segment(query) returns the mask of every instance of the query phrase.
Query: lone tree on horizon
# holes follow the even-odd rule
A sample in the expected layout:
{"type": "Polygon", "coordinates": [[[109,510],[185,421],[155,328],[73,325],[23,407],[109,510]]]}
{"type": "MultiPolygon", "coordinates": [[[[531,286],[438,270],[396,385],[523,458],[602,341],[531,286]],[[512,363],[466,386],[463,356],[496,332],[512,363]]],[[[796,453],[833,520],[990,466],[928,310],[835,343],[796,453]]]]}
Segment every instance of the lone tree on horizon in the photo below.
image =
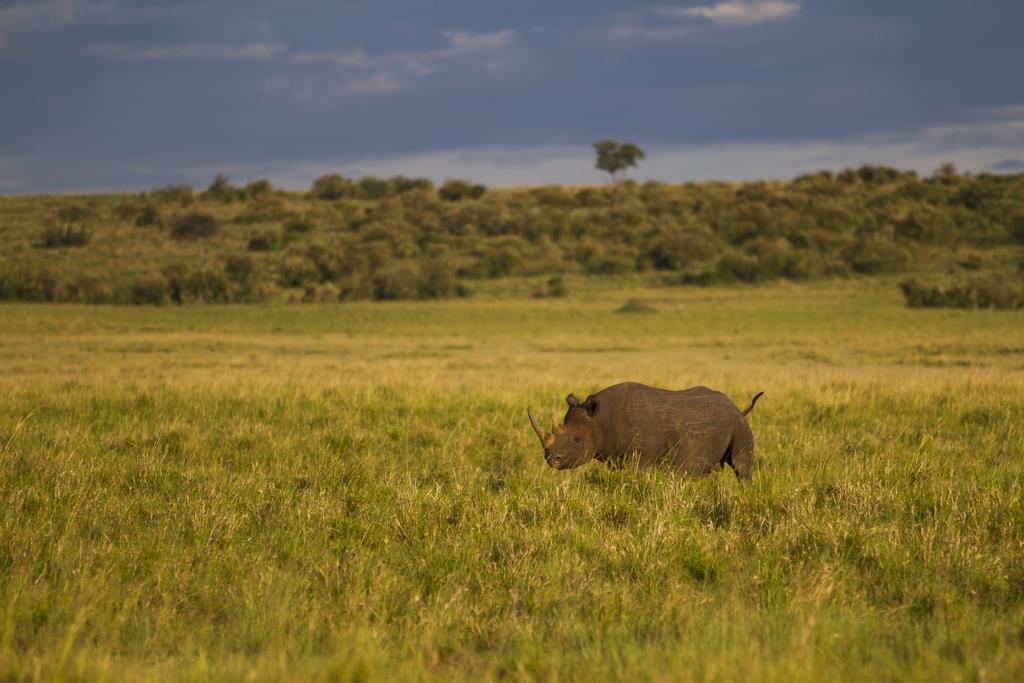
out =
{"type": "Polygon", "coordinates": [[[640,147],[632,143],[619,143],[613,140],[602,140],[591,144],[597,155],[595,167],[608,173],[612,182],[615,186],[623,180],[630,167],[636,167],[638,161],[645,158],[645,154],[640,147]]]}

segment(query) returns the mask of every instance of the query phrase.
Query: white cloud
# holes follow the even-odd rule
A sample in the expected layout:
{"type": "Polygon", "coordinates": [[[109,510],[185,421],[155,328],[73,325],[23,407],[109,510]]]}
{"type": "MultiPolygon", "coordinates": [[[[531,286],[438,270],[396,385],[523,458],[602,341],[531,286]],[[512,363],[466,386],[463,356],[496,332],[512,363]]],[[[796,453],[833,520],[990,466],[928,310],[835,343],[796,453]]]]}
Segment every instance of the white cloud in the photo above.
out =
{"type": "Polygon", "coordinates": [[[461,31],[447,31],[442,36],[451,43],[451,48],[458,53],[470,52],[480,50],[494,49],[506,47],[515,42],[517,38],[517,32],[510,29],[504,29],[489,33],[472,33],[461,31]]]}
{"type": "Polygon", "coordinates": [[[800,10],[799,3],[782,0],[755,0],[751,1],[728,0],[714,4],[687,8],[665,7],[625,14],[621,18],[624,23],[609,30],[610,35],[615,39],[634,42],[667,42],[681,39],[690,35],[699,28],[702,19],[717,25],[734,27],[749,26],[770,21],[777,21],[789,18],[800,10]]]}
{"type": "Polygon", "coordinates": [[[76,23],[83,16],[96,13],[108,12],[113,8],[110,2],[97,2],[93,0],[35,0],[28,2],[20,2],[0,7],[0,48],[12,42],[11,38],[27,38],[26,34],[64,28],[76,23]]]}
{"type": "Polygon", "coordinates": [[[377,72],[368,78],[336,83],[330,89],[331,93],[338,96],[346,96],[368,94],[386,94],[400,90],[404,83],[395,74],[387,72],[377,72]]]}
{"type": "Polygon", "coordinates": [[[983,114],[991,117],[1004,119],[1009,118],[1024,119],[1024,104],[1009,105],[996,107],[991,107],[981,110],[983,114]]]}
{"type": "MultiPolygon", "coordinates": [[[[288,94],[297,100],[309,100],[317,94],[325,94],[335,97],[346,97],[393,93],[417,80],[431,76],[446,64],[471,55],[477,58],[484,54],[509,47],[517,41],[519,33],[509,28],[487,33],[471,33],[463,31],[448,31],[441,34],[447,45],[433,49],[385,53],[369,55],[363,49],[286,52],[284,59],[294,65],[325,64],[352,70],[366,75],[349,75],[341,78],[336,74],[306,74],[306,78],[297,78],[292,81],[278,75],[264,82],[264,88],[270,91],[288,94]]],[[[480,65],[486,73],[494,73],[501,66],[491,59],[480,65]]]]}
{"type": "Polygon", "coordinates": [[[750,1],[728,0],[719,3],[689,8],[666,8],[654,10],[658,15],[673,18],[700,17],[718,24],[739,26],[756,24],[768,21],[775,21],[787,18],[799,11],[800,7],[798,3],[781,0],[758,0],[750,1]]]}
{"type": "Polygon", "coordinates": [[[219,60],[230,61],[253,60],[267,60],[285,54],[288,48],[281,42],[259,42],[235,45],[221,45],[205,43],[193,43],[141,48],[107,44],[90,46],[89,50],[93,53],[116,61],[133,62],[167,61],[176,60],[219,60]]]}
{"type": "MultiPolygon", "coordinates": [[[[292,51],[284,43],[270,40],[233,45],[194,43],[149,47],[137,47],[107,44],[89,46],[88,52],[112,60],[126,62],[149,62],[179,60],[221,60],[225,61],[260,60],[295,66],[327,65],[355,72],[340,77],[337,73],[276,74],[263,80],[260,87],[267,92],[289,96],[296,100],[305,101],[320,95],[339,97],[386,94],[400,90],[415,79],[428,77],[436,72],[440,66],[468,55],[476,55],[505,48],[515,43],[518,37],[517,32],[509,28],[487,33],[471,33],[463,31],[448,31],[441,35],[447,45],[429,50],[396,52],[371,55],[360,49],[337,49],[292,51]]],[[[489,61],[482,64],[485,71],[492,72],[498,68],[497,62],[489,61]]]]}
{"type": "Polygon", "coordinates": [[[289,58],[294,64],[329,64],[342,67],[364,68],[372,65],[372,61],[362,49],[345,51],[332,50],[314,51],[308,51],[292,53],[289,58]]]}
{"type": "Polygon", "coordinates": [[[653,27],[642,25],[630,25],[613,27],[610,32],[613,38],[620,40],[635,42],[666,42],[680,39],[692,34],[693,26],[685,24],[675,24],[673,25],[653,27]]]}
{"type": "Polygon", "coordinates": [[[0,8],[0,30],[16,28],[65,26],[72,24],[80,15],[104,6],[84,0],[39,0],[34,2],[20,2],[0,8]]]}

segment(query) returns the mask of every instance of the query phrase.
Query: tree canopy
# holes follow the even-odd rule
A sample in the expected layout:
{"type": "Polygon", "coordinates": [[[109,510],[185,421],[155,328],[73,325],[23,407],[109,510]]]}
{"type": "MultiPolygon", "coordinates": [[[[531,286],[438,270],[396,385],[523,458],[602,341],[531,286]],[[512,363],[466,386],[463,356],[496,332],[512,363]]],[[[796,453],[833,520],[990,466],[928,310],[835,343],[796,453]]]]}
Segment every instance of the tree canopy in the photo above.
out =
{"type": "Polygon", "coordinates": [[[595,167],[608,173],[612,182],[617,184],[623,180],[629,168],[636,167],[638,161],[645,158],[645,154],[641,148],[633,143],[622,143],[612,140],[603,140],[592,143],[597,156],[595,167]]]}

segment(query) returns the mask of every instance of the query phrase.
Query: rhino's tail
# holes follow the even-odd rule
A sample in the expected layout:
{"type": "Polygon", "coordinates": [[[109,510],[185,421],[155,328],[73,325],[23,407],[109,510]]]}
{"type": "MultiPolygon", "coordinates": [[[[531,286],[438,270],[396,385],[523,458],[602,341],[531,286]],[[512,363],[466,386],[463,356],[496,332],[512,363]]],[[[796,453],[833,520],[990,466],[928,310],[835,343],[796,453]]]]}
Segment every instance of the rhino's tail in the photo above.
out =
{"type": "Polygon", "coordinates": [[[757,393],[752,399],[751,403],[749,407],[742,411],[742,415],[746,416],[752,411],[755,405],[758,400],[764,393],[763,391],[757,393]]]}

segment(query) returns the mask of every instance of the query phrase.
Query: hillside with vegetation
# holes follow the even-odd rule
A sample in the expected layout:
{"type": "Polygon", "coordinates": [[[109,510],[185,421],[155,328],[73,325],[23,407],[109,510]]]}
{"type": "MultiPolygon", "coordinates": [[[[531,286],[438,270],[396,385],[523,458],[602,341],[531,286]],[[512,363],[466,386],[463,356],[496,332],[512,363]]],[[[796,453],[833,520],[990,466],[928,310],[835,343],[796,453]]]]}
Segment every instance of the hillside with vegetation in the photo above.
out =
{"type": "Polygon", "coordinates": [[[835,172],[824,171],[785,182],[620,183],[578,188],[555,186],[497,190],[463,181],[449,181],[439,187],[424,179],[323,176],[306,192],[281,191],[260,180],[239,188],[221,175],[204,191],[175,185],[135,195],[0,196],[0,300],[147,304],[416,299],[468,296],[494,278],[535,278],[534,294],[559,297],[578,276],[630,276],[645,285],[700,285],[905,274],[902,288],[910,306],[1021,307],[1024,263],[1024,175],[962,174],[946,165],[927,178],[877,165],[835,172]]]}

